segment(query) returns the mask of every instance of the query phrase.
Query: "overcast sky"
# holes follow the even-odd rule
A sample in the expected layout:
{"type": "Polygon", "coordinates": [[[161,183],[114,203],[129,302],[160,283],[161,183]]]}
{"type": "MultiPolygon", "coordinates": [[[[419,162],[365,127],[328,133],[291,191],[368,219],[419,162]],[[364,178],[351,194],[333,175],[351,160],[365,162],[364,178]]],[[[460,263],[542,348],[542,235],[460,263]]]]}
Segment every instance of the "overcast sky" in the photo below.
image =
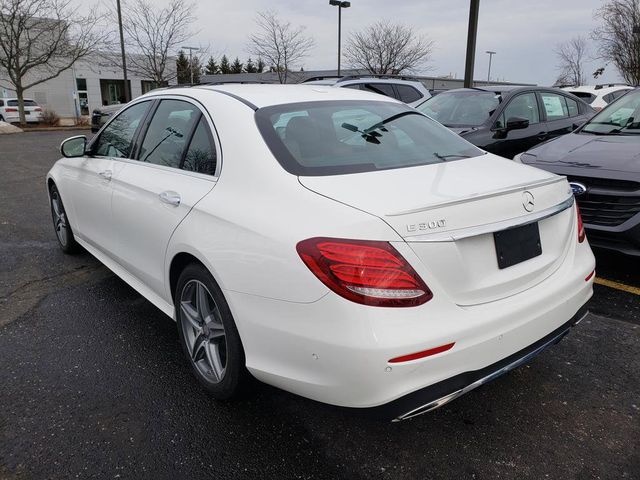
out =
{"type": "MultiPolygon", "coordinates": [[[[486,79],[488,64],[487,50],[497,51],[492,66],[492,79],[543,84],[552,84],[557,76],[557,61],[553,52],[555,45],[576,35],[589,36],[596,23],[593,11],[602,4],[603,0],[481,0],[475,71],[475,79],[486,79]]],[[[336,64],[337,9],[328,5],[328,0],[225,0],[196,0],[198,35],[194,39],[194,43],[209,44],[214,55],[225,53],[232,58],[238,55],[243,62],[247,56],[247,37],[254,29],[255,12],[269,8],[278,11],[282,17],[297,25],[305,25],[307,33],[315,39],[316,45],[311,54],[304,62],[305,70],[335,68],[336,64]]],[[[469,4],[469,0],[351,0],[351,8],[343,10],[343,41],[348,34],[382,18],[409,25],[435,42],[435,48],[428,75],[453,75],[463,79],[469,4]]],[[[619,77],[613,66],[608,66],[603,77],[596,82],[590,76],[589,83],[619,81],[619,77]]],[[[588,62],[586,71],[590,74],[603,63],[597,60],[588,62]]],[[[592,52],[594,43],[589,39],[592,52]]]]}

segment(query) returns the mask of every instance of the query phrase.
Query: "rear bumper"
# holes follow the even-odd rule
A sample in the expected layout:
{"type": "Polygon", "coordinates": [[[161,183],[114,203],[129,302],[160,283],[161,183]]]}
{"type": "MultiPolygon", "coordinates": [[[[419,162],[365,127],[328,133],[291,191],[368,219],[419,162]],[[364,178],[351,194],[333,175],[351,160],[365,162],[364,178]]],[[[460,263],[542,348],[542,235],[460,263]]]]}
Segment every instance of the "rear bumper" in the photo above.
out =
{"type": "Polygon", "coordinates": [[[565,262],[555,273],[535,287],[501,300],[480,305],[462,307],[452,302],[432,278],[427,282],[434,293],[433,300],[419,307],[399,309],[369,307],[352,303],[332,293],[313,303],[286,302],[229,291],[224,291],[238,327],[245,350],[247,368],[259,380],[291,392],[328,404],[365,410],[390,404],[395,418],[415,409],[464,389],[524,356],[578,320],[582,309],[592,294],[594,259],[588,243],[572,245],[565,262]],[[389,359],[453,343],[455,347],[436,355],[400,363],[390,363],[389,359]]]}
{"type": "Polygon", "coordinates": [[[446,380],[414,392],[382,406],[369,409],[374,415],[398,421],[405,420],[426,413],[442,406],[479,387],[528,362],[546,349],[558,343],[569,333],[570,329],[582,320],[589,312],[584,305],[570,320],[546,336],[527,347],[497,362],[482,369],[462,373],[446,380]]]}

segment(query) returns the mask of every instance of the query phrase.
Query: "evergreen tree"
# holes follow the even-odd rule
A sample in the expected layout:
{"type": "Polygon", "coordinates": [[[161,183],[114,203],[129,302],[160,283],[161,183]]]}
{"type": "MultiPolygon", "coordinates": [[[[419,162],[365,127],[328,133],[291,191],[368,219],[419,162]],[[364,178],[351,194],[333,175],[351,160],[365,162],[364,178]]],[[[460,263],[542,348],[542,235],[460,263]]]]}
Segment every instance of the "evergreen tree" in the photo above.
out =
{"type": "Polygon", "coordinates": [[[189,60],[185,54],[184,51],[180,50],[178,57],[176,61],[177,81],[178,84],[182,84],[189,83],[190,81],[189,64],[189,60]]]}
{"type": "Polygon", "coordinates": [[[219,68],[215,60],[211,55],[210,57],[207,64],[205,68],[205,74],[210,75],[214,75],[219,73],[219,68]]]}
{"type": "MultiPolygon", "coordinates": [[[[192,68],[193,74],[193,84],[199,84],[200,82],[202,71],[202,67],[200,61],[198,57],[192,57],[191,70],[192,68]]],[[[191,82],[191,76],[188,81],[191,82]]]]}
{"type": "Polygon", "coordinates": [[[258,61],[256,68],[256,73],[263,73],[264,71],[265,65],[261,58],[259,58],[258,61]]]}
{"type": "Polygon", "coordinates": [[[243,71],[243,64],[240,62],[238,57],[236,57],[236,58],[231,66],[231,73],[242,73],[243,71]]]}
{"type": "Polygon", "coordinates": [[[221,74],[227,74],[231,73],[231,68],[229,62],[229,61],[226,55],[223,55],[221,59],[219,70],[221,74]]]}
{"type": "Polygon", "coordinates": [[[247,61],[244,69],[246,73],[257,73],[257,69],[253,62],[251,58],[250,57],[247,61]]]}

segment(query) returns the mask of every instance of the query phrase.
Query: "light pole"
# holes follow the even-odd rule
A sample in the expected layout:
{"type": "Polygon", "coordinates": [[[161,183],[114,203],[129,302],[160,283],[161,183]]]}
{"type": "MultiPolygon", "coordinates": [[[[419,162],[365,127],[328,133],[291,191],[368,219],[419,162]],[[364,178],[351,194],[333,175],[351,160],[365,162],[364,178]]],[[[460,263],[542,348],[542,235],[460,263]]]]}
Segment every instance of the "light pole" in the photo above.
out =
{"type": "Polygon", "coordinates": [[[476,42],[478,23],[479,8],[480,0],[470,0],[470,7],[466,54],[464,87],[469,88],[473,87],[474,67],[475,58],[476,42]]]}
{"type": "Polygon", "coordinates": [[[187,48],[189,51],[189,59],[190,79],[190,83],[193,84],[193,69],[192,56],[192,52],[193,50],[197,51],[201,50],[197,47],[183,46],[181,48],[186,50],[187,48]]]}
{"type": "Polygon", "coordinates": [[[338,7],[338,54],[337,71],[337,75],[340,76],[341,52],[341,12],[343,8],[349,8],[351,5],[349,1],[329,0],[329,5],[338,7]]]}
{"type": "Polygon", "coordinates": [[[487,54],[489,54],[489,62],[487,79],[487,83],[491,82],[490,81],[490,77],[492,60],[492,56],[496,54],[496,52],[494,51],[486,51],[487,54]]]}

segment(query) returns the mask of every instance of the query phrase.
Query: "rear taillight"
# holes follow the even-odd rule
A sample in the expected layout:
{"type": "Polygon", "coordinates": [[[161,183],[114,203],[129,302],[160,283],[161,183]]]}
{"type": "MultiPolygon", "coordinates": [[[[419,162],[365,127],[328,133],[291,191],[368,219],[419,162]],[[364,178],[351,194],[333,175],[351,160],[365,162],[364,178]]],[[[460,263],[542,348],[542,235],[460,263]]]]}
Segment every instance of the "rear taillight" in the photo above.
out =
{"type": "Polygon", "coordinates": [[[8,113],[14,113],[18,112],[18,109],[14,108],[7,108],[4,110],[8,113]]]}
{"type": "Polygon", "coordinates": [[[34,110],[34,111],[39,112],[43,111],[42,110],[42,108],[38,107],[37,106],[34,110]]]}
{"type": "Polygon", "coordinates": [[[586,234],[583,222],[578,205],[576,204],[577,221],[578,231],[578,242],[581,243],[585,240],[586,236],[586,234]]]}
{"type": "Polygon", "coordinates": [[[397,251],[388,242],[378,241],[349,240],[326,238],[311,238],[298,243],[296,248],[299,255],[310,270],[328,287],[341,296],[354,302],[367,305],[389,307],[409,307],[423,304],[433,297],[432,293],[415,271],[397,251]]]}

